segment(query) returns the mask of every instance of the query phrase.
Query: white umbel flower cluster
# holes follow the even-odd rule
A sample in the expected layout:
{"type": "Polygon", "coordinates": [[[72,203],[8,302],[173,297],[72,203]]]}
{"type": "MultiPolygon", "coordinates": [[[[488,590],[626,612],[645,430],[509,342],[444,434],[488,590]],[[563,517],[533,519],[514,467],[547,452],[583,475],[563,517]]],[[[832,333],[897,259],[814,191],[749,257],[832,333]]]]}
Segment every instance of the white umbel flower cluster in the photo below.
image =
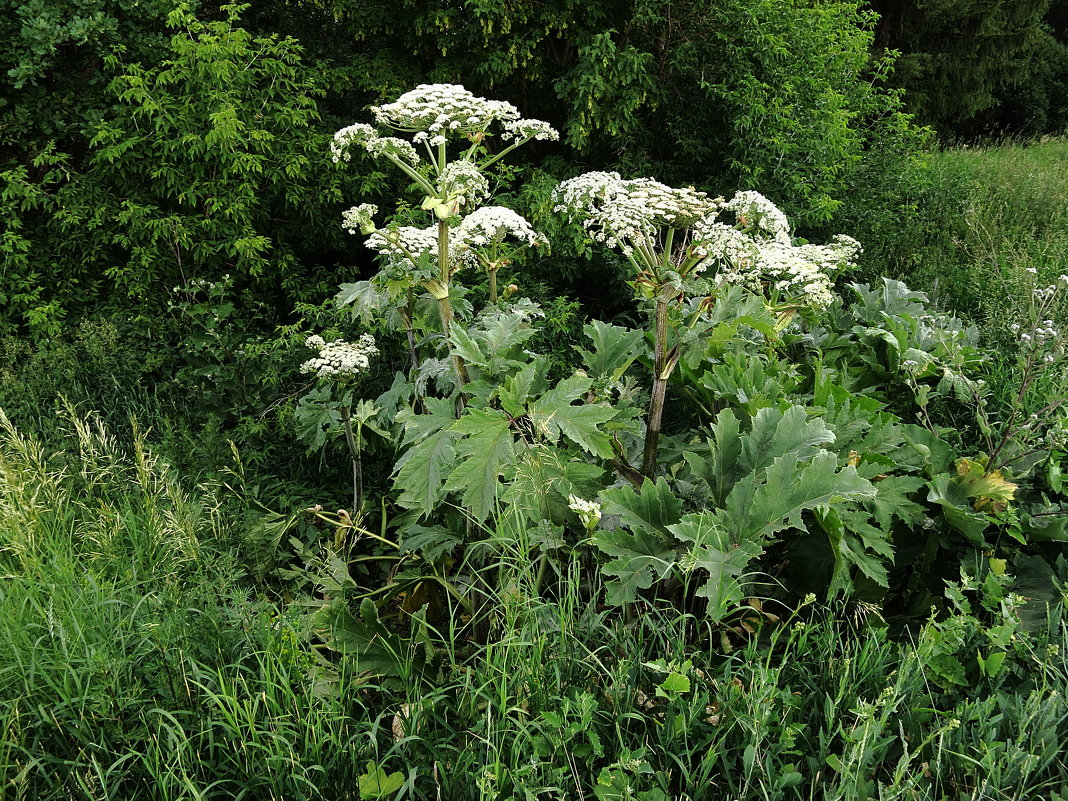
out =
{"type": "Polygon", "coordinates": [[[418,228],[411,226],[403,226],[382,230],[377,230],[369,236],[365,243],[370,248],[387,257],[392,261],[410,269],[414,267],[411,257],[418,259],[422,254],[427,254],[436,260],[438,252],[438,227],[434,225],[426,228],[418,228]]]}
{"type": "Polygon", "coordinates": [[[355,123],[336,132],[331,142],[330,148],[332,160],[336,163],[343,161],[347,162],[351,160],[351,150],[354,145],[361,146],[374,157],[393,157],[410,165],[416,165],[420,159],[411,143],[396,137],[380,137],[372,126],[361,123],[355,123]]]}
{"type": "MultiPolygon", "coordinates": [[[[861,250],[859,243],[847,236],[837,235],[830,245],[807,244],[796,246],[775,241],[758,243],[759,257],[748,274],[749,281],[760,280],[784,295],[814,308],[825,308],[833,302],[833,275],[849,265],[861,250]]],[[[745,276],[746,272],[743,268],[740,273],[745,276]]]]}
{"type": "Polygon", "coordinates": [[[531,139],[541,141],[559,141],[559,133],[546,122],[534,119],[507,120],[503,124],[502,140],[531,139]]]}
{"type": "Polygon", "coordinates": [[[464,137],[470,134],[484,131],[495,121],[516,121],[521,118],[518,109],[510,103],[477,97],[460,85],[446,84],[423,84],[402,95],[394,102],[370,108],[377,122],[394,129],[413,133],[425,132],[432,137],[464,137]]]}
{"type": "Polygon", "coordinates": [[[636,247],[653,246],[659,227],[686,229],[704,218],[715,215],[721,202],[691,188],[676,189],[647,178],[625,180],[616,172],[591,172],[563,182],[554,190],[555,211],[567,214],[571,220],[580,220],[593,239],[630,255],[636,247]]]}
{"type": "Polygon", "coordinates": [[[691,232],[694,254],[705,258],[695,267],[695,272],[704,272],[710,264],[718,265],[717,275],[721,280],[742,285],[757,293],[762,289],[759,278],[753,274],[751,269],[759,257],[759,249],[753,239],[732,226],[716,221],[714,217],[707,217],[694,224],[691,232]]]}
{"type": "Polygon", "coordinates": [[[532,247],[540,246],[546,244],[546,238],[535,231],[530,224],[523,216],[508,208],[490,206],[477,209],[465,218],[456,231],[458,240],[468,247],[477,248],[501,243],[505,238],[511,237],[532,247]]]}
{"type": "Polygon", "coordinates": [[[584,526],[588,531],[592,531],[597,526],[601,519],[602,515],[602,509],[600,504],[594,501],[588,501],[572,494],[568,496],[569,504],[569,508],[576,513],[584,526]]]}
{"type": "Polygon", "coordinates": [[[372,218],[378,211],[377,205],[364,203],[350,208],[342,213],[342,228],[354,236],[358,231],[365,234],[371,233],[375,227],[372,218]]]}
{"type": "Polygon", "coordinates": [[[307,346],[318,350],[318,356],[307,361],[300,368],[300,373],[315,373],[317,377],[341,381],[354,378],[369,367],[370,358],[378,353],[373,336],[365,333],[357,341],[352,343],[340,340],[328,343],[320,336],[316,335],[309,336],[305,342],[307,346]]]}
{"type": "Polygon", "coordinates": [[[458,208],[469,207],[480,202],[489,196],[490,190],[488,179],[473,162],[462,159],[448,163],[438,178],[438,185],[443,197],[449,198],[458,208]]]}
{"type": "Polygon", "coordinates": [[[758,233],[780,243],[789,244],[791,240],[789,222],[782,211],[761,194],[754,191],[740,191],[731,200],[723,205],[723,209],[734,212],[740,228],[755,229],[753,233],[758,233]]]}

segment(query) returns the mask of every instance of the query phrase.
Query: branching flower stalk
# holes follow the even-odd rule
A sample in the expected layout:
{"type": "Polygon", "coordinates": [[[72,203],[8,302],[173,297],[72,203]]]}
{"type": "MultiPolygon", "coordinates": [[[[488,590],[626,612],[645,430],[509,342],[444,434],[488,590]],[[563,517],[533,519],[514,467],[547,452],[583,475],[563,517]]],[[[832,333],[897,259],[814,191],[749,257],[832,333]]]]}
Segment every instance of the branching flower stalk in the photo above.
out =
{"type": "MultiPolygon", "coordinates": [[[[1064,304],[1062,300],[1068,291],[1068,274],[1060,276],[1057,282],[1046,287],[1034,287],[1031,294],[1030,325],[1024,331],[1018,323],[1011,326],[1011,331],[1019,336],[1022,366],[1020,385],[1012,400],[1008,419],[996,444],[993,439],[993,428],[986,411],[986,403],[977,396],[977,408],[989,455],[986,467],[987,474],[1013,464],[1041,450],[1038,446],[1027,448],[1009,458],[1002,458],[1009,444],[1025,433],[1035,440],[1045,431],[1067,399],[1063,396],[1052,398],[1040,409],[1021,421],[1028,393],[1040,373],[1068,363],[1068,333],[1056,327],[1055,319],[1063,319],[1064,304]]],[[[1033,276],[1037,271],[1032,268],[1027,271],[1033,276]]]]}
{"type": "Polygon", "coordinates": [[[699,327],[718,290],[726,283],[739,284],[762,296],[782,317],[784,326],[799,307],[824,306],[833,300],[831,272],[847,265],[860,249],[859,244],[847,237],[836,237],[831,245],[793,245],[786,215],[756,192],[740,192],[728,202],[691,188],[675,189],[648,178],[623,180],[618,173],[593,172],[565,181],[554,190],[555,210],[581,222],[593,240],[619,250],[635,269],[631,285],[641,299],[652,302],[653,351],[650,400],[646,417],[646,432],[642,457],[642,474],[651,478],[655,474],[668,383],[679,361],[682,329],[699,327]],[[698,300],[696,313],[681,314],[688,298],[698,300]],[[718,220],[722,212],[734,213],[734,225],[718,220]]]}
{"type": "MultiPolygon", "coordinates": [[[[411,135],[412,142],[394,136],[381,136],[372,125],[357,123],[336,132],[331,147],[334,162],[350,160],[350,147],[358,144],[374,157],[384,157],[414,180],[425,196],[420,208],[435,215],[431,229],[400,227],[377,231],[369,215],[359,218],[361,233],[372,235],[367,242],[393,263],[406,269],[437,303],[443,336],[460,388],[471,381],[464,359],[451,348],[449,333],[455,317],[450,295],[453,274],[467,264],[484,263],[477,249],[490,244],[495,246],[509,234],[534,245],[541,241],[519,215],[502,209],[514,218],[502,222],[490,232],[485,225],[464,227],[467,222],[485,209],[475,206],[489,196],[489,183],[484,172],[513,149],[531,140],[557,140],[559,133],[540,120],[522,119],[517,109],[509,103],[478,98],[459,85],[435,84],[420,86],[388,104],[371,108],[377,125],[411,135]],[[498,154],[486,154],[483,142],[495,126],[507,144],[498,154]],[[447,148],[451,139],[465,143],[465,150],[459,159],[449,162],[447,148]],[[434,272],[423,270],[424,257],[433,258],[434,272]],[[426,160],[422,160],[411,142],[425,150],[426,160]]],[[[496,269],[489,271],[491,299],[496,300],[496,269]]],[[[418,361],[414,351],[414,333],[408,333],[413,365],[418,361]]],[[[344,219],[349,224],[354,217],[355,207],[344,219]]],[[[410,327],[411,317],[402,315],[403,324],[410,327]]]]}
{"type": "MultiPolygon", "coordinates": [[[[301,373],[314,373],[319,380],[328,381],[348,391],[361,374],[369,368],[371,358],[379,352],[371,334],[363,334],[355,343],[338,340],[328,343],[318,335],[309,336],[306,341],[307,346],[318,350],[318,355],[307,361],[301,367],[301,373]]],[[[353,429],[353,409],[350,392],[346,392],[345,399],[340,408],[343,431],[352,462],[353,482],[353,494],[352,517],[357,517],[362,507],[363,489],[361,450],[362,440],[362,427],[377,411],[372,404],[363,401],[358,405],[357,426],[353,429]]]]}

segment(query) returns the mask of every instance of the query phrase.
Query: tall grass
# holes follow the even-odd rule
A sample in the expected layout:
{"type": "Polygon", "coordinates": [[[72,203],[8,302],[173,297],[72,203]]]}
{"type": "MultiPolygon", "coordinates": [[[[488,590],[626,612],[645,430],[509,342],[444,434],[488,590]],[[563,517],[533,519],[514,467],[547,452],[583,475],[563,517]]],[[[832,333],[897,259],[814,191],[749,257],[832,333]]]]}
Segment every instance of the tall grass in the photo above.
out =
{"type": "Polygon", "coordinates": [[[308,647],[296,605],[289,608],[255,598],[248,576],[227,543],[236,541],[217,499],[182,486],[137,433],[126,452],[94,421],[69,420],[69,448],[49,454],[0,417],[0,794],[11,799],[357,799],[370,766],[397,779],[399,788],[386,797],[421,799],[824,799],[1053,798],[1068,791],[1061,743],[1068,734],[1068,639],[1058,611],[1065,598],[1052,584],[1053,615],[1031,635],[1021,631],[1009,665],[998,680],[977,674],[974,658],[990,630],[1013,621],[996,611],[984,622],[965,616],[929,622],[907,643],[894,642],[877,622],[844,607],[837,614],[804,606],[786,621],[752,610],[718,629],[678,609],[643,607],[630,622],[608,617],[596,604],[598,579],[581,545],[543,577],[522,548],[507,549],[503,531],[496,593],[485,602],[485,633],[472,642],[447,627],[410,645],[428,659],[397,678],[359,670],[358,659],[325,659],[308,647]],[[974,683],[954,687],[936,668],[948,655],[966,665],[974,683]]]}
{"type": "Polygon", "coordinates": [[[943,308],[964,315],[980,324],[990,344],[1005,344],[1008,339],[1008,324],[1017,320],[1033,282],[1025,270],[1035,268],[1039,283],[1051,283],[1068,265],[1068,139],[1053,139],[1029,144],[1010,142],[986,146],[949,148],[929,155],[926,166],[909,177],[896,215],[851,220],[853,233],[866,245],[865,277],[885,275],[904,280],[916,289],[924,290],[943,308]]]}
{"type": "Polygon", "coordinates": [[[307,677],[310,657],[286,616],[250,598],[242,583],[242,569],[222,544],[228,535],[213,500],[187,492],[135,434],[133,450],[124,454],[101,426],[72,418],[69,450],[49,455],[0,416],[0,710],[0,784],[4,797],[35,799],[206,798],[354,798],[357,748],[353,720],[341,698],[319,698],[307,677]]]}

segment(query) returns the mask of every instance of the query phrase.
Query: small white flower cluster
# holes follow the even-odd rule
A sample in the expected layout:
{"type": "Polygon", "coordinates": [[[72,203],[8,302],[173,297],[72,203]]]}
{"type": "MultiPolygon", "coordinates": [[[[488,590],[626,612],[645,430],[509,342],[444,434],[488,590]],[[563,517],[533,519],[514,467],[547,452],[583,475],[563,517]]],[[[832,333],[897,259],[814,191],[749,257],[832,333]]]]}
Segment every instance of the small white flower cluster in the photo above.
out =
{"type": "Polygon", "coordinates": [[[576,513],[584,526],[588,531],[592,531],[597,526],[601,519],[602,513],[602,509],[599,503],[586,500],[572,494],[568,496],[569,508],[576,513]]]}
{"type": "Polygon", "coordinates": [[[373,215],[377,213],[378,209],[376,205],[364,203],[342,212],[342,228],[354,236],[359,231],[365,234],[369,234],[374,230],[373,215]]]}
{"type": "Polygon", "coordinates": [[[534,119],[506,120],[503,125],[502,139],[509,141],[515,139],[531,139],[541,141],[559,141],[559,133],[546,122],[534,119]]]}
{"type": "Polygon", "coordinates": [[[439,196],[448,198],[458,209],[476,204],[490,195],[490,189],[488,179],[473,162],[462,159],[448,163],[441,173],[438,180],[439,196]]]}
{"type": "Polygon", "coordinates": [[[546,244],[546,238],[535,231],[523,216],[508,208],[490,206],[477,209],[465,218],[456,231],[458,240],[468,247],[477,248],[499,243],[509,236],[534,247],[546,244]]]}
{"type": "Polygon", "coordinates": [[[624,180],[616,172],[591,172],[563,182],[553,191],[554,211],[567,214],[571,220],[579,219],[594,240],[619,249],[628,256],[637,247],[653,247],[658,227],[687,228],[700,220],[716,213],[721,202],[691,188],[675,189],[651,179],[624,180]]]}
{"type": "Polygon", "coordinates": [[[409,142],[395,137],[380,137],[371,125],[356,123],[336,132],[331,142],[330,148],[332,160],[336,163],[343,161],[348,162],[351,158],[351,149],[353,145],[360,145],[374,157],[392,157],[412,165],[419,163],[419,157],[414,148],[409,142]]]}
{"type": "Polygon", "coordinates": [[[398,263],[408,268],[415,267],[408,254],[417,258],[423,254],[429,254],[434,260],[438,256],[438,227],[434,225],[426,228],[418,228],[411,226],[404,226],[382,230],[377,230],[370,235],[365,243],[370,248],[391,259],[394,263],[398,263]]]}
{"type": "Polygon", "coordinates": [[[752,271],[780,292],[798,299],[806,305],[816,308],[824,308],[830,305],[834,300],[832,275],[850,264],[861,249],[859,243],[847,236],[837,235],[829,245],[808,244],[796,246],[775,241],[756,243],[760,254],[752,271]]]}
{"type": "Polygon", "coordinates": [[[784,213],[760,193],[753,191],[740,191],[731,200],[723,205],[724,210],[733,211],[741,229],[755,228],[775,241],[787,244],[791,241],[789,223],[784,213]]]}
{"type": "Polygon", "coordinates": [[[346,380],[354,377],[369,367],[370,358],[378,353],[373,336],[365,333],[361,335],[357,342],[351,343],[342,340],[326,343],[321,336],[315,335],[309,336],[304,343],[309,347],[318,349],[320,355],[305,362],[300,369],[300,373],[315,373],[317,377],[338,380],[346,380]]]}

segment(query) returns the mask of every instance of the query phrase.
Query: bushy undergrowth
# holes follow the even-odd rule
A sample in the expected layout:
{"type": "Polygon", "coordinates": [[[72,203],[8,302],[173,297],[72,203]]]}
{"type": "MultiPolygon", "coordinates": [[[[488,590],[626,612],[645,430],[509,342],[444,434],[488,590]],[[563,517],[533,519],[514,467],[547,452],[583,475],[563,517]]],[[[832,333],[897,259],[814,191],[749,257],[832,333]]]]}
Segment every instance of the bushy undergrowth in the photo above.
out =
{"type": "Polygon", "coordinates": [[[457,636],[445,652],[425,642],[394,653],[389,635],[379,641],[378,660],[359,669],[309,648],[285,606],[253,598],[231,549],[233,535],[211,491],[183,489],[143,442],[124,452],[96,421],[74,419],[67,450],[50,454],[5,423],[0,450],[0,641],[0,775],[5,797],[32,799],[414,798],[783,799],[806,798],[1056,798],[1067,792],[1061,742],[1068,733],[1068,641],[1063,624],[1065,567],[978,558],[950,588],[951,613],[918,626],[904,642],[891,641],[877,614],[856,603],[821,608],[810,599],[782,618],[756,600],[740,608],[726,626],[712,627],[699,616],[665,608],[625,624],[588,597],[601,578],[578,554],[537,594],[532,591],[538,566],[519,553],[503,554],[494,566],[507,589],[493,599],[479,643],[457,636]]]}
{"type": "MultiPolygon", "coordinates": [[[[1058,272],[1059,208],[1035,205],[1038,221],[1011,220],[1010,192],[971,189],[980,172],[964,160],[942,162],[947,180],[923,187],[893,252],[881,217],[871,224],[875,263],[892,255],[935,299],[889,276],[850,282],[861,244],[844,235],[819,245],[796,236],[786,215],[756,191],[727,198],[607,172],[586,173],[540,194],[538,217],[558,216],[548,235],[491,197],[517,175],[500,161],[523,143],[556,139],[552,126],[452,85],[423,85],[334,135],[332,157],[362,171],[368,156],[410,178],[419,196],[384,213],[364,202],[342,213],[342,230],[366,237],[382,268],[367,280],[343,283],[334,302],[299,307],[286,327],[242,276],[177,286],[166,318],[151,328],[88,319],[64,340],[34,347],[8,338],[0,398],[18,424],[2,417],[0,517],[4,649],[0,650],[4,787],[22,798],[584,798],[610,799],[1031,797],[1065,792],[1058,741],[1067,727],[1064,545],[1068,536],[1065,312],[1068,276],[1058,272]],[[524,274],[540,275],[558,243],[612,266],[621,317],[583,322],[569,298],[525,298],[524,274]],[[976,292],[937,259],[951,252],[984,282],[976,292]],[[150,436],[125,421],[131,411],[157,429],[150,436]]],[[[1007,188],[1023,180],[1009,155],[1001,173],[1007,188]]]]}

